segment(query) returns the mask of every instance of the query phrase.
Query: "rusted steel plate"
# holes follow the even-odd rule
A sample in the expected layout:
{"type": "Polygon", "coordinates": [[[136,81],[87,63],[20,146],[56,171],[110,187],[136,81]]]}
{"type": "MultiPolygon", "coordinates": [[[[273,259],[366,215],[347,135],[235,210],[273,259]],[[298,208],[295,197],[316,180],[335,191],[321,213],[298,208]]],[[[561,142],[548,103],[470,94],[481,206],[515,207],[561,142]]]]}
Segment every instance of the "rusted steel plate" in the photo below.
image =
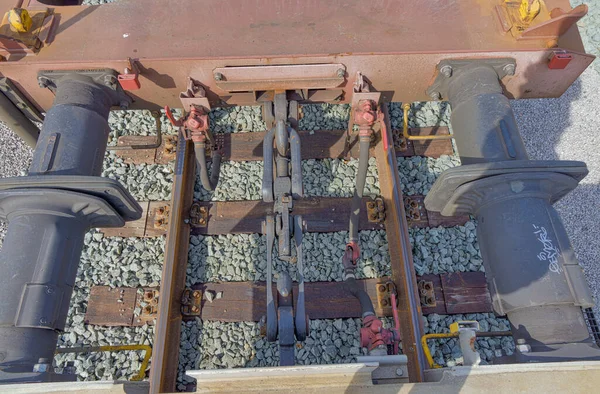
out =
{"type": "Polygon", "coordinates": [[[93,286],[90,290],[89,300],[85,317],[86,324],[109,326],[130,326],[134,325],[133,321],[134,311],[137,295],[137,289],[124,287],[114,288],[107,286],[93,286]]]}
{"type": "Polygon", "coordinates": [[[412,248],[409,240],[405,209],[397,167],[395,151],[394,146],[385,146],[383,141],[393,142],[387,105],[381,104],[384,120],[381,131],[382,137],[378,142],[374,150],[377,163],[381,193],[385,203],[386,209],[385,225],[388,241],[392,279],[396,287],[398,296],[398,315],[402,322],[400,330],[403,346],[403,353],[408,357],[409,377],[411,382],[419,382],[423,380],[423,371],[425,367],[425,359],[420,344],[420,340],[423,330],[421,316],[422,312],[418,295],[416,278],[412,256],[412,248]]]}
{"type": "MultiPolygon", "coordinates": [[[[255,95],[228,93],[218,88],[213,76],[214,70],[221,67],[314,64],[343,64],[346,69],[346,82],[340,87],[344,92],[339,102],[350,102],[357,72],[361,71],[381,94],[384,101],[424,101],[429,99],[425,92],[436,73],[436,66],[441,60],[455,58],[515,58],[517,65],[516,74],[502,80],[507,96],[517,98],[560,97],[593,60],[593,56],[586,55],[576,25],[558,40],[558,48],[548,48],[545,40],[518,41],[502,31],[495,12],[496,0],[447,0],[441,13],[439,3],[391,1],[375,5],[366,14],[360,1],[331,0],[312,7],[288,0],[250,2],[209,0],[201,2],[190,0],[175,0],[168,12],[159,0],[133,0],[106,7],[55,7],[55,12],[60,15],[60,23],[50,45],[45,47],[36,55],[7,61],[0,64],[1,75],[11,78],[40,109],[47,111],[54,98],[50,91],[38,88],[36,76],[39,70],[109,68],[121,71],[128,66],[127,57],[135,56],[139,59],[141,88],[129,93],[136,99],[131,108],[157,109],[165,105],[180,107],[179,93],[185,91],[187,78],[192,77],[204,85],[212,105],[217,106],[223,100],[229,104],[241,104],[255,100],[255,95]],[[194,26],[198,15],[203,15],[203,29],[211,32],[212,39],[202,43],[202,54],[197,51],[199,42],[180,26],[194,26]],[[563,50],[574,56],[568,67],[560,71],[548,69],[548,59],[555,50],[563,50]],[[152,30],[139,21],[154,20],[152,30]],[[103,40],[97,41],[96,31],[104,31],[103,40]],[[388,26],[403,26],[400,30],[388,26]]],[[[547,7],[569,9],[568,0],[547,0],[547,7]]],[[[5,10],[15,6],[10,0],[1,0],[5,10]]]]}
{"type": "Polygon", "coordinates": [[[165,235],[168,229],[170,214],[170,202],[153,201],[149,203],[149,207],[147,213],[147,221],[144,236],[147,237],[155,237],[165,235]]]}
{"type": "Polygon", "coordinates": [[[163,266],[156,332],[156,337],[153,350],[153,365],[150,372],[150,393],[167,392],[174,392],[176,382],[179,354],[181,322],[180,305],[180,297],[184,289],[190,233],[190,227],[184,221],[188,214],[193,198],[193,186],[195,179],[195,161],[191,141],[186,141],[180,136],[177,146],[177,154],[169,224],[165,250],[165,261],[163,266]]]}
{"type": "Polygon", "coordinates": [[[483,274],[478,272],[465,272],[463,273],[452,273],[442,276],[442,286],[448,314],[465,313],[480,313],[492,311],[492,303],[490,294],[487,288],[487,282],[481,280],[483,274]]]}
{"type": "Polygon", "coordinates": [[[404,196],[404,206],[408,225],[412,228],[426,228],[430,226],[428,218],[428,212],[424,205],[424,196],[418,195],[413,195],[409,196],[404,196]]]}

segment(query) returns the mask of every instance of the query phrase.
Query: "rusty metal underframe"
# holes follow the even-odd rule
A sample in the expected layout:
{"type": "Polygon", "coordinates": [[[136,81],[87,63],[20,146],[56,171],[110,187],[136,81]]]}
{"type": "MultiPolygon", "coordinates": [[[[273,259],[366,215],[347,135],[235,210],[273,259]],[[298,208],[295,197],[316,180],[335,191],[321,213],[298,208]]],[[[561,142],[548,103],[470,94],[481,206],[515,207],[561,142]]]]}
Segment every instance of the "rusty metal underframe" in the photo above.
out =
{"type": "MultiPolygon", "coordinates": [[[[546,39],[518,40],[510,33],[504,31],[496,10],[499,0],[448,0],[444,2],[413,2],[386,0],[373,1],[366,10],[363,2],[339,0],[307,4],[288,0],[205,0],[201,2],[190,0],[172,0],[167,8],[162,0],[130,0],[100,7],[90,6],[54,7],[54,13],[59,16],[59,24],[49,39],[50,45],[42,47],[37,55],[12,55],[0,65],[0,73],[14,82],[40,110],[48,110],[54,97],[51,92],[38,86],[37,73],[41,70],[111,68],[121,72],[130,65],[129,58],[137,60],[141,89],[128,92],[135,100],[132,108],[156,109],[165,105],[180,107],[179,93],[185,91],[188,76],[205,85],[211,105],[250,104],[270,97],[258,92],[228,92],[223,89],[243,87],[243,68],[219,79],[219,68],[255,66],[337,64],[343,65],[342,83],[338,74],[321,76],[318,67],[299,71],[291,84],[254,72],[249,75],[248,87],[257,86],[261,80],[269,82],[269,90],[301,85],[314,89],[299,92],[308,101],[349,102],[356,74],[359,70],[376,90],[382,92],[382,101],[428,101],[426,90],[435,77],[437,64],[443,59],[472,58],[515,58],[517,66],[515,75],[504,78],[503,84],[509,97],[522,98],[559,97],[595,58],[585,53],[577,27],[573,26],[557,40],[551,43],[546,39]],[[553,53],[562,51],[573,57],[566,68],[558,70],[547,67],[553,53]],[[327,79],[316,84],[310,76],[327,79]]],[[[568,0],[546,0],[547,8],[571,9],[568,0]]],[[[1,11],[14,7],[14,0],[0,0],[1,11]]],[[[279,70],[276,75],[289,76],[295,71],[279,70]]]]}

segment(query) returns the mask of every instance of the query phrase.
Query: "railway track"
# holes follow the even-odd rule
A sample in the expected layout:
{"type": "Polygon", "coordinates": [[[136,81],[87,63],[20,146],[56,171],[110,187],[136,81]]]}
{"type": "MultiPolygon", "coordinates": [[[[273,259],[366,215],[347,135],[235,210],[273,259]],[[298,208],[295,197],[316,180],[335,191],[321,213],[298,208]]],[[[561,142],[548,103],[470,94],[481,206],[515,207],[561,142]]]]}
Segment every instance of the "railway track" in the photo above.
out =
{"type": "MultiPolygon", "coordinates": [[[[86,275],[95,259],[82,265],[79,297],[74,296],[69,320],[71,327],[59,341],[59,346],[121,344],[125,341],[150,344],[157,331],[166,330],[164,348],[154,342],[152,363],[165,366],[158,372],[166,388],[186,389],[195,382],[183,374],[191,369],[278,365],[278,347],[264,338],[265,242],[260,223],[271,208],[259,200],[262,165],[258,147],[262,142],[262,121],[246,112],[229,109],[211,115],[213,129],[224,145],[225,159],[219,184],[213,194],[205,192],[194,177],[194,167],[189,148],[179,140],[176,149],[169,135],[158,149],[117,151],[108,153],[105,174],[125,182],[137,178],[141,187],[132,191],[138,198],[152,200],[140,203],[145,210],[142,219],[117,229],[105,229],[88,235],[90,249],[112,251],[117,244],[124,244],[120,255],[128,269],[118,271],[106,264],[107,274],[86,275]],[[145,188],[138,175],[148,169],[164,174],[167,183],[174,168],[171,200],[161,199],[171,193],[145,188]],[[185,288],[202,292],[198,312],[181,313],[181,295],[185,288]],[[81,326],[93,327],[108,341],[98,340],[98,333],[81,340],[81,326]],[[137,288],[160,289],[160,296],[147,301],[137,288]],[[239,133],[237,124],[254,127],[253,132],[239,133]],[[167,310],[169,318],[155,321],[159,310],[167,310]],[[163,258],[163,247],[165,260],[161,275],[157,275],[163,258]]],[[[398,285],[401,258],[414,258],[417,276],[409,278],[415,287],[421,281],[432,283],[434,290],[428,305],[419,300],[415,323],[420,334],[446,332],[451,322],[459,320],[477,320],[486,331],[507,331],[507,321],[493,316],[472,223],[468,217],[447,218],[425,210],[422,197],[440,172],[458,163],[450,140],[405,143],[399,136],[399,105],[391,105],[396,164],[386,162],[382,142],[373,145],[364,204],[381,196],[385,202],[385,220],[371,220],[363,208],[360,224],[361,259],[356,273],[388,326],[393,324],[386,294],[377,288],[391,279],[398,285]],[[392,199],[395,192],[401,204],[394,215],[392,199]],[[410,240],[412,247],[402,247],[400,239],[410,240]]],[[[308,313],[311,320],[309,337],[296,351],[297,364],[353,362],[362,352],[359,341],[360,307],[342,288],[342,258],[357,161],[356,151],[344,152],[344,131],[348,120],[347,106],[305,106],[300,124],[303,152],[306,196],[295,207],[305,218],[308,233],[304,236],[308,313]]],[[[59,365],[74,359],[81,379],[132,377],[142,362],[143,352],[108,355],[108,362],[100,356],[58,356],[59,365]],[[93,375],[88,372],[90,361],[104,366],[93,375]],[[130,359],[134,360],[121,370],[113,365],[130,359]]],[[[447,134],[446,110],[426,105],[415,105],[415,121],[411,121],[411,134],[447,134]]],[[[451,365],[461,360],[457,339],[431,341],[431,351],[436,362],[451,365]]],[[[482,338],[477,340],[484,360],[512,353],[513,346],[511,338],[482,338]]],[[[147,144],[154,138],[150,135],[132,135],[122,126],[117,145],[147,144]]],[[[285,264],[295,280],[295,265],[275,260],[275,268],[285,264]]],[[[117,121],[123,124],[122,114],[117,121]]]]}

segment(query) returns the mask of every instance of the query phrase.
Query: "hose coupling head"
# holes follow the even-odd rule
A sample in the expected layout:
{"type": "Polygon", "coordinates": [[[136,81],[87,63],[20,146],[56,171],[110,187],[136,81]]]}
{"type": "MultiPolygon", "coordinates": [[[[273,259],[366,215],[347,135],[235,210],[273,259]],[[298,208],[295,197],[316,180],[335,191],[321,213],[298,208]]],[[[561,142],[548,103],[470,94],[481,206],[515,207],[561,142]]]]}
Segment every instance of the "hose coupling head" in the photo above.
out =
{"type": "Polygon", "coordinates": [[[398,344],[400,341],[399,331],[395,328],[389,329],[384,329],[382,321],[372,314],[367,316],[363,317],[363,325],[360,332],[361,340],[361,346],[366,347],[369,353],[382,347],[388,347],[388,354],[397,354],[398,350],[398,344]]]}
{"type": "Polygon", "coordinates": [[[346,246],[345,252],[342,258],[342,263],[346,273],[353,273],[356,267],[358,260],[360,256],[360,249],[358,243],[355,241],[350,241],[346,246]]]}
{"type": "Polygon", "coordinates": [[[166,115],[173,126],[182,128],[183,135],[186,140],[192,140],[194,143],[205,142],[207,138],[207,134],[209,131],[209,124],[208,113],[204,107],[196,105],[190,105],[189,111],[181,118],[175,119],[169,107],[165,106],[166,115]]]}

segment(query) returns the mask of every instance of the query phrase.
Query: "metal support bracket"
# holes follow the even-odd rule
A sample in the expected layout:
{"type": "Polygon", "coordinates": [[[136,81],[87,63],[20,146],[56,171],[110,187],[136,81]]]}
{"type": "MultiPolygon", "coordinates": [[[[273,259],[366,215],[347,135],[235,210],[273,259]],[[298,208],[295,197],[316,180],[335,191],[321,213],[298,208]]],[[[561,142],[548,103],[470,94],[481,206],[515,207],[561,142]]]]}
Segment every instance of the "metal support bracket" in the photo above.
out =
{"type": "Polygon", "coordinates": [[[139,323],[145,322],[150,322],[154,321],[157,317],[158,313],[158,302],[160,293],[158,289],[152,288],[143,288],[138,290],[138,295],[136,301],[135,308],[139,308],[140,312],[136,318],[139,323]]]}
{"type": "Polygon", "coordinates": [[[409,196],[404,197],[405,206],[405,210],[408,222],[417,221],[427,217],[426,210],[422,203],[421,205],[418,200],[409,196]]]}
{"type": "Polygon", "coordinates": [[[373,200],[366,202],[367,213],[368,217],[368,221],[371,223],[383,223],[385,219],[385,205],[383,199],[378,197],[373,200]]]}
{"type": "Polygon", "coordinates": [[[153,224],[155,229],[167,230],[168,228],[170,212],[170,205],[166,204],[155,208],[154,213],[154,222],[153,224]]]}
{"type": "Polygon", "coordinates": [[[190,225],[194,227],[206,227],[208,223],[208,207],[204,206],[197,202],[194,202],[191,206],[189,214],[190,225]]]}
{"type": "Polygon", "coordinates": [[[493,68],[496,72],[499,79],[509,76],[515,75],[516,71],[516,63],[515,59],[509,58],[495,58],[493,59],[448,59],[440,61],[437,65],[435,79],[431,86],[426,91],[429,97],[434,101],[441,100],[446,100],[448,96],[448,86],[451,79],[462,72],[463,69],[477,65],[485,65],[493,68]]]}
{"type": "Polygon", "coordinates": [[[183,316],[190,317],[195,317],[200,316],[201,310],[201,306],[202,298],[203,294],[201,290],[185,289],[182,294],[181,301],[181,312],[183,316]]]}
{"type": "Polygon", "coordinates": [[[421,305],[425,307],[435,307],[436,303],[434,287],[433,282],[431,281],[420,280],[418,283],[418,289],[421,302],[421,305]]]}
{"type": "Polygon", "coordinates": [[[0,78],[0,91],[29,119],[36,122],[42,123],[45,117],[40,112],[37,108],[20,90],[9,78],[5,77],[0,78]]]}

